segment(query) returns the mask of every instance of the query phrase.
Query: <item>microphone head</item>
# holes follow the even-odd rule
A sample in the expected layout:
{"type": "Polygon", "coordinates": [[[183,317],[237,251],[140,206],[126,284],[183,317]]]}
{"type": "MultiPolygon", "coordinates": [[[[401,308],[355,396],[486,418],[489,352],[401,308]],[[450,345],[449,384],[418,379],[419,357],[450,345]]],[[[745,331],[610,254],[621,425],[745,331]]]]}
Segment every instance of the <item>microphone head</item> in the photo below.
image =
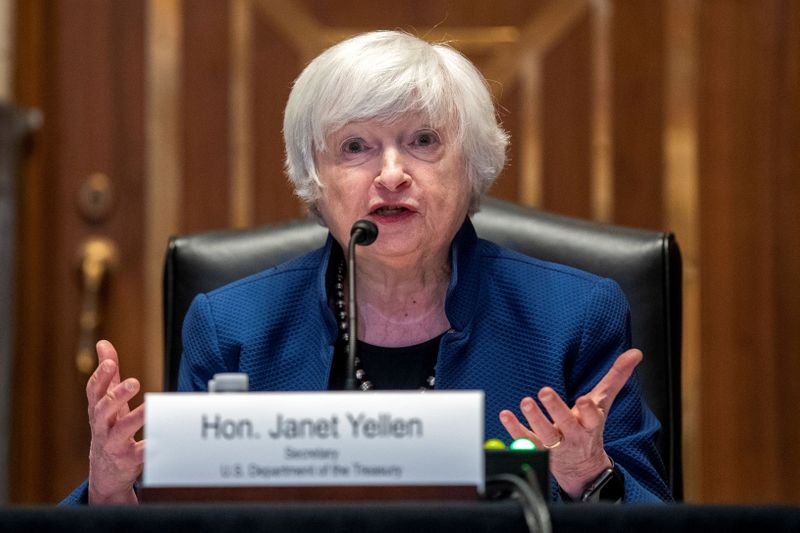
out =
{"type": "Polygon", "coordinates": [[[376,239],[378,235],[378,229],[375,223],[368,220],[361,219],[356,221],[351,228],[351,238],[355,243],[363,246],[367,246],[373,243],[376,239]]]}

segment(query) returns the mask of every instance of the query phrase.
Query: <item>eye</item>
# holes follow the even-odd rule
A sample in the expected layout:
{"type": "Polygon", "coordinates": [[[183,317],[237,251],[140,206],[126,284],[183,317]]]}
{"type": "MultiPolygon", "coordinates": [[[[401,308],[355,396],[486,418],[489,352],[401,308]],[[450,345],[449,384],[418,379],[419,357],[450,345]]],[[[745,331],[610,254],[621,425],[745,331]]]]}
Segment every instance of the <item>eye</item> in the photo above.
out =
{"type": "Polygon", "coordinates": [[[365,149],[365,143],[363,139],[357,138],[352,138],[346,140],[342,145],[342,152],[349,154],[355,154],[363,152],[365,149]]]}
{"type": "Polygon", "coordinates": [[[429,147],[434,145],[438,143],[439,141],[437,134],[433,131],[429,130],[424,130],[416,133],[414,139],[414,144],[421,147],[429,147]]]}

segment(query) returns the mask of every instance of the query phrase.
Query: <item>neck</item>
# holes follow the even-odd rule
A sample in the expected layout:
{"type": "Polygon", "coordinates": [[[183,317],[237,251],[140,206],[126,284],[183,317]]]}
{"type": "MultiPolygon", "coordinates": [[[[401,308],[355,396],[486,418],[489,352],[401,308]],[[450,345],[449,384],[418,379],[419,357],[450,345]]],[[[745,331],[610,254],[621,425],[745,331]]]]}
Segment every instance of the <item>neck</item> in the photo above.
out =
{"type": "Polygon", "coordinates": [[[359,257],[358,264],[359,339],[369,343],[384,346],[408,346],[431,339],[450,328],[444,310],[445,297],[450,278],[450,267],[448,257],[445,253],[443,257],[388,264],[359,257]]]}

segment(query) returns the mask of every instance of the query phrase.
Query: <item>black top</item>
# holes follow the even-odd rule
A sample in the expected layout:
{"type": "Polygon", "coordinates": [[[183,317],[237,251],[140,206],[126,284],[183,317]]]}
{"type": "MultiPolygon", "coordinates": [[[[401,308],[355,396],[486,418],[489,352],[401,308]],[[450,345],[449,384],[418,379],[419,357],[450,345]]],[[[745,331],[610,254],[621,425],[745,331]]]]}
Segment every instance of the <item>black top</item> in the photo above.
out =
{"type": "MultiPolygon", "coordinates": [[[[443,334],[419,344],[405,347],[381,347],[358,341],[357,352],[367,379],[372,382],[375,390],[411,390],[423,387],[428,377],[432,375],[437,360],[440,341],[443,334]]],[[[334,356],[329,382],[329,390],[343,390],[347,363],[346,344],[338,341],[334,356]]]]}

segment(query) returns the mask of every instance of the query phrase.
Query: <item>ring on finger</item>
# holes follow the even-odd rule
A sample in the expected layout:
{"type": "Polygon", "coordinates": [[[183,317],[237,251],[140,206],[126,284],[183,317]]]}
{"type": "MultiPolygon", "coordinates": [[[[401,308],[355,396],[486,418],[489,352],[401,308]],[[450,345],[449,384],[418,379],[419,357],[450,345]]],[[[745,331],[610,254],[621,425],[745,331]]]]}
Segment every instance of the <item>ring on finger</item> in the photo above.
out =
{"type": "Polygon", "coordinates": [[[554,443],[550,444],[544,444],[543,442],[543,446],[548,449],[554,449],[561,445],[564,439],[564,438],[563,434],[559,432],[559,436],[558,440],[554,443]]]}

